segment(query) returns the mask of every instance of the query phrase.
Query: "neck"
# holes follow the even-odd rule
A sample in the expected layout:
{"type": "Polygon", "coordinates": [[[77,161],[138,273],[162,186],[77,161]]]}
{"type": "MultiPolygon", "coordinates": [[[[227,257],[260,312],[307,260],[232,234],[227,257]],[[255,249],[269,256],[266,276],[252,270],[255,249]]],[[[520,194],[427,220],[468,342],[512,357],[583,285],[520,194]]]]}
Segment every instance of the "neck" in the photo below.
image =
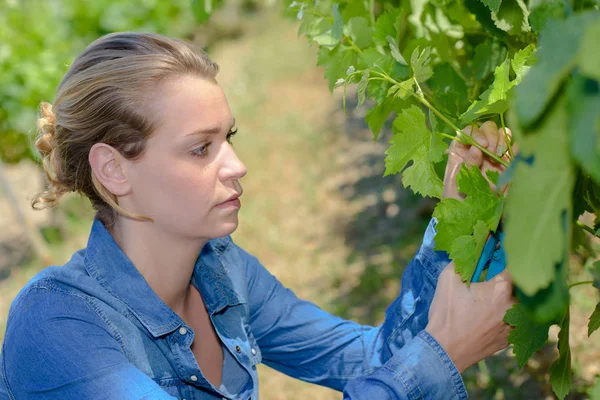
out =
{"type": "Polygon", "coordinates": [[[137,221],[120,216],[115,223],[109,230],[121,248],[145,279],[149,285],[162,300],[179,315],[184,315],[190,291],[190,283],[196,261],[202,248],[208,241],[179,237],[175,233],[162,230],[149,221],[137,221]]]}

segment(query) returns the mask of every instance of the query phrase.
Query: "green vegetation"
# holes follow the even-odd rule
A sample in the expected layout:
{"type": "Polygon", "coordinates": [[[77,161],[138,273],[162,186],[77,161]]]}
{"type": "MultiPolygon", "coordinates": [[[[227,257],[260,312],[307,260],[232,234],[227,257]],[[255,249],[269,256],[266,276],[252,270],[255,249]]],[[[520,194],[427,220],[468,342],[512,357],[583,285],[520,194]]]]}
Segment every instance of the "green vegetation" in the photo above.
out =
{"type": "MultiPolygon", "coordinates": [[[[479,169],[462,168],[458,176],[459,189],[469,197],[463,202],[442,198],[434,213],[439,222],[437,248],[449,252],[465,282],[470,280],[489,231],[495,231],[504,218],[508,264],[521,304],[507,314],[507,321],[518,328],[509,338],[521,366],[545,343],[549,327],[555,323],[561,327],[558,344],[559,356],[550,368],[550,382],[558,398],[565,398],[571,387],[569,288],[581,284],[571,282],[570,259],[573,250],[592,262],[598,258],[590,244],[591,236],[600,237],[600,66],[595,46],[600,30],[599,2],[595,1],[456,0],[344,1],[325,0],[317,2],[287,1],[289,14],[302,21],[299,31],[319,47],[318,65],[324,66],[330,89],[343,86],[345,107],[347,85],[357,83],[358,106],[371,99],[365,119],[376,138],[392,111],[396,114],[386,159],[386,174],[401,173],[404,186],[424,196],[441,198],[442,182],[436,171],[451,140],[475,146],[508,170],[501,176],[489,177],[509,186],[510,195],[505,202],[502,195],[492,192],[479,169]],[[491,154],[458,127],[491,118],[504,128],[507,119],[515,137],[506,136],[507,146],[491,154]],[[591,226],[579,219],[586,212],[593,216],[591,226]],[[512,147],[516,138],[519,154],[512,147]]],[[[600,303],[590,318],[589,335],[600,326],[600,303]]]]}

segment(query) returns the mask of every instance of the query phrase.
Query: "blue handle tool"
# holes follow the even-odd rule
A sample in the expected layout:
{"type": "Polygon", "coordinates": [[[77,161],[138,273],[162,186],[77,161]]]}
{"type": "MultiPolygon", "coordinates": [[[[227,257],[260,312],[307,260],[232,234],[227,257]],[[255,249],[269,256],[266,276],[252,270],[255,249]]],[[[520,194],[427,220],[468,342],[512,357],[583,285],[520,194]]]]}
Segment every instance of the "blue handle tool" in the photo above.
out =
{"type": "Polygon", "coordinates": [[[506,257],[503,245],[504,233],[501,228],[501,226],[499,226],[496,232],[490,232],[487,239],[475,270],[471,279],[471,282],[479,282],[484,271],[487,270],[487,274],[484,280],[488,281],[505,269],[506,265],[506,257]]]}

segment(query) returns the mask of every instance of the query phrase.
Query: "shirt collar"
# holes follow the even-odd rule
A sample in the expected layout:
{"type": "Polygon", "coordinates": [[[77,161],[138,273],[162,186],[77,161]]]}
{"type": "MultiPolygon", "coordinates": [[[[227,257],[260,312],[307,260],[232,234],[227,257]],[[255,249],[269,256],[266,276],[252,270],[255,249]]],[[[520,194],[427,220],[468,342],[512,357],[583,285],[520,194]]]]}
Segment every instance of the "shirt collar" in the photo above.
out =
{"type": "MultiPolygon", "coordinates": [[[[162,336],[173,331],[182,325],[183,321],[154,291],[114,239],[100,220],[94,219],[86,251],[85,266],[88,273],[113,295],[122,301],[154,337],[162,336]]],[[[228,306],[246,302],[246,296],[237,289],[241,279],[239,268],[225,268],[223,261],[227,252],[234,248],[230,236],[209,241],[203,248],[196,262],[192,278],[192,282],[201,293],[209,313],[215,313],[228,306]]]]}

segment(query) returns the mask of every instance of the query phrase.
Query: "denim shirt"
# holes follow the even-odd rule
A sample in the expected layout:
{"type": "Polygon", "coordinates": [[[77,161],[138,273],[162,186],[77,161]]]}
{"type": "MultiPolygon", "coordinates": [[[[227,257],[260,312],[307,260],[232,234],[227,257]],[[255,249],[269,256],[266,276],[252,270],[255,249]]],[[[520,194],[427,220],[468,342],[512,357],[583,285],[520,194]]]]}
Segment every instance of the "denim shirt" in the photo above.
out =
{"type": "Polygon", "coordinates": [[[439,274],[448,261],[446,253],[434,251],[435,219],[428,226],[423,244],[403,275],[401,293],[387,309],[384,322],[378,327],[366,326],[331,315],[310,302],[299,299],[262,266],[258,260],[235,244],[229,236],[210,241],[203,248],[196,262],[191,282],[200,292],[223,347],[224,360],[221,385],[217,387],[210,383],[201,372],[191,349],[195,334],[192,328],[158,297],[99,220],[94,220],[87,248],[79,251],[62,267],[48,267],[36,275],[19,293],[11,305],[0,360],[0,399],[119,399],[258,399],[258,379],[256,365],[262,363],[293,377],[342,391],[346,399],[463,399],[467,397],[460,374],[442,347],[424,330],[439,274]]]}

